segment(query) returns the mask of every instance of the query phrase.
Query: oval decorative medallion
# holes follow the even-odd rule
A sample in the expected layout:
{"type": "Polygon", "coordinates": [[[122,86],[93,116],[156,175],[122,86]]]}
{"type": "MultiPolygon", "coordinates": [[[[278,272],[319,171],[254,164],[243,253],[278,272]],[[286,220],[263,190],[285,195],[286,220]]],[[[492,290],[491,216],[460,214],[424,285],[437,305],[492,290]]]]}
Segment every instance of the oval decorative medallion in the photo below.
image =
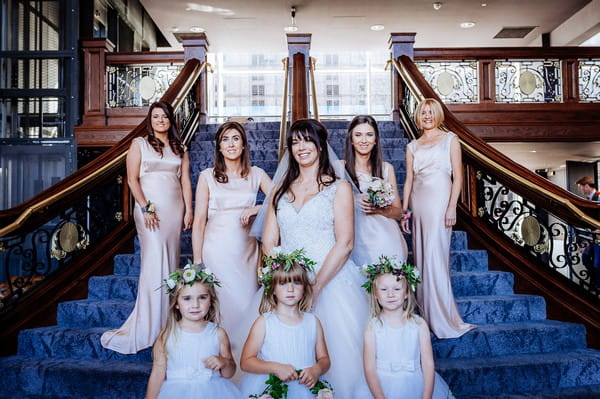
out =
{"type": "Polygon", "coordinates": [[[448,96],[453,92],[454,88],[454,78],[451,73],[444,71],[438,75],[437,83],[437,87],[440,94],[444,96],[448,96]]]}
{"type": "Polygon", "coordinates": [[[519,81],[519,88],[522,93],[527,95],[531,95],[535,91],[536,85],[536,77],[531,71],[527,71],[527,70],[520,74],[519,81]]]}
{"type": "Polygon", "coordinates": [[[155,94],[156,90],[156,84],[154,81],[154,79],[149,76],[145,76],[140,79],[139,89],[140,95],[144,100],[148,100],[152,98],[155,94]]]}
{"type": "Polygon", "coordinates": [[[77,243],[79,240],[79,234],[77,226],[71,222],[67,222],[60,228],[59,237],[59,242],[62,249],[67,252],[72,252],[76,247],[77,243]]]}
{"type": "Polygon", "coordinates": [[[541,236],[541,228],[539,223],[537,219],[533,216],[529,215],[524,217],[521,223],[521,235],[523,240],[526,245],[531,246],[538,244],[541,236]]]}

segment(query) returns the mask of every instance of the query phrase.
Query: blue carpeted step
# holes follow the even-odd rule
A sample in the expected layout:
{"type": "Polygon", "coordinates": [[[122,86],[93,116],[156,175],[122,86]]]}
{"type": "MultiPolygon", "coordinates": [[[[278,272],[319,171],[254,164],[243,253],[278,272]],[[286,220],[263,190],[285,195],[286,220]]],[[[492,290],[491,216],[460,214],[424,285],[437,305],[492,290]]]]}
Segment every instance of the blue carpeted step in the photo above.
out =
{"type": "Polygon", "coordinates": [[[597,385],[600,378],[600,351],[587,349],[547,353],[459,359],[441,359],[436,362],[436,369],[449,385],[458,398],[469,395],[497,395],[501,393],[507,394],[518,392],[546,392],[587,385],[597,385]]]}
{"type": "Polygon", "coordinates": [[[453,291],[455,296],[472,296],[495,295],[508,295],[513,294],[514,277],[512,273],[493,271],[487,271],[485,272],[453,272],[451,275],[451,280],[453,291]]]}
{"type": "Polygon", "coordinates": [[[89,328],[52,326],[40,328],[23,330],[19,333],[18,355],[40,358],[58,358],[91,359],[134,362],[152,362],[151,347],[134,354],[124,355],[114,351],[103,348],[100,342],[100,336],[108,329],[104,327],[89,328]]]}
{"type": "Polygon", "coordinates": [[[142,363],[109,361],[101,362],[90,360],[64,359],[41,359],[16,356],[7,358],[0,358],[0,371],[3,387],[10,389],[13,394],[22,397],[37,395],[47,398],[57,397],[76,398],[112,399],[126,398],[131,399],[144,398],[147,383],[151,368],[151,363],[142,363]]]}
{"type": "Polygon", "coordinates": [[[543,297],[528,295],[504,295],[500,296],[476,296],[456,297],[456,301],[460,312],[465,322],[476,324],[486,324],[523,321],[536,320],[541,320],[545,319],[546,315],[545,301],[543,297]]]}
{"type": "MultiPolygon", "coordinates": [[[[138,276],[140,269],[140,254],[121,254],[115,256],[114,261],[114,274],[119,275],[127,275],[138,276]]],[[[190,261],[192,261],[193,255],[191,254],[182,254],[180,258],[180,266],[182,267],[190,261]]]]}
{"type": "Polygon", "coordinates": [[[538,321],[527,321],[512,323],[480,324],[477,329],[470,331],[457,339],[438,339],[434,337],[432,341],[435,359],[492,357],[516,354],[543,353],[581,349],[585,348],[585,329],[583,325],[549,320],[540,320],[538,321]]]}
{"type": "Polygon", "coordinates": [[[461,397],[461,399],[596,399],[600,398],[600,384],[596,385],[591,385],[576,387],[572,387],[543,392],[517,393],[512,394],[486,395],[470,395],[461,397]]]}
{"type": "Polygon", "coordinates": [[[90,328],[95,327],[118,328],[124,322],[131,312],[134,306],[134,302],[130,301],[110,300],[97,301],[83,300],[70,301],[59,303],[57,314],[57,322],[59,326],[68,327],[90,328]]]}
{"type": "Polygon", "coordinates": [[[88,299],[93,300],[99,300],[110,299],[132,301],[136,300],[138,281],[138,276],[108,275],[110,276],[95,276],[90,278],[88,285],[88,299]]]}

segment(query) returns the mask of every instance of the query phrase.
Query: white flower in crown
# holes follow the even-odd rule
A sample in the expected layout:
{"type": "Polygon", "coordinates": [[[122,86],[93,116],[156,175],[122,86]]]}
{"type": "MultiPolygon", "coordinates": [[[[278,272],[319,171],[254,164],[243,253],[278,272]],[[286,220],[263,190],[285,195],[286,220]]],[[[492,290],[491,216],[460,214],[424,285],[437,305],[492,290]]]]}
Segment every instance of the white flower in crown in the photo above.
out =
{"type": "Polygon", "coordinates": [[[196,276],[196,272],[193,268],[189,267],[191,268],[184,268],[184,271],[182,275],[183,279],[186,283],[188,283],[194,280],[196,276]]]}
{"type": "Polygon", "coordinates": [[[279,255],[283,254],[283,252],[281,246],[277,246],[273,248],[272,248],[271,252],[273,257],[277,257],[279,255]]]}
{"type": "Polygon", "coordinates": [[[166,284],[170,290],[174,289],[176,286],[176,281],[170,278],[166,280],[166,284]]]}
{"type": "Polygon", "coordinates": [[[183,269],[184,270],[190,269],[192,267],[192,263],[189,263],[185,265],[183,269]]]}
{"type": "Polygon", "coordinates": [[[269,267],[265,266],[262,269],[262,274],[264,275],[268,273],[269,273],[270,270],[269,267]]]}
{"type": "Polygon", "coordinates": [[[413,271],[415,278],[419,279],[420,277],[420,273],[418,269],[416,268],[415,267],[413,271]]]}

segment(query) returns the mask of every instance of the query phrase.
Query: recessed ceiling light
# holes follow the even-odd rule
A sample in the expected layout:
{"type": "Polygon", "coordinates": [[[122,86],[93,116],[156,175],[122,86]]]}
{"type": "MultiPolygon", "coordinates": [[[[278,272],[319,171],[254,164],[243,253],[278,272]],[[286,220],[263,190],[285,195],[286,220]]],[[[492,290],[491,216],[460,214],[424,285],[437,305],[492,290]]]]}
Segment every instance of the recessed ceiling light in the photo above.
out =
{"type": "Polygon", "coordinates": [[[170,28],[170,31],[173,32],[178,32],[179,30],[179,28],[175,26],[174,26],[170,28]]]}
{"type": "Polygon", "coordinates": [[[442,7],[443,3],[441,2],[434,2],[433,4],[433,8],[435,11],[439,11],[442,7]]]}
{"type": "Polygon", "coordinates": [[[567,165],[563,164],[558,167],[560,168],[565,168],[566,166],[567,165]]]}
{"type": "Polygon", "coordinates": [[[466,29],[473,28],[476,24],[476,23],[471,21],[468,21],[460,23],[460,27],[464,29],[466,29]]]}
{"type": "Polygon", "coordinates": [[[373,31],[381,31],[385,29],[384,25],[380,24],[377,24],[370,26],[370,28],[373,31]]]}
{"type": "Polygon", "coordinates": [[[487,5],[487,3],[485,2],[481,2],[481,7],[486,7],[487,5]]]}
{"type": "Polygon", "coordinates": [[[531,150],[528,152],[533,153],[537,153],[537,151],[535,150],[531,150]]]}
{"type": "Polygon", "coordinates": [[[190,26],[190,31],[196,33],[200,33],[205,32],[205,29],[201,27],[197,26],[192,26],[191,28],[190,26]]]}
{"type": "Polygon", "coordinates": [[[284,27],[284,31],[287,32],[294,32],[298,31],[298,27],[294,25],[292,25],[284,27]]]}

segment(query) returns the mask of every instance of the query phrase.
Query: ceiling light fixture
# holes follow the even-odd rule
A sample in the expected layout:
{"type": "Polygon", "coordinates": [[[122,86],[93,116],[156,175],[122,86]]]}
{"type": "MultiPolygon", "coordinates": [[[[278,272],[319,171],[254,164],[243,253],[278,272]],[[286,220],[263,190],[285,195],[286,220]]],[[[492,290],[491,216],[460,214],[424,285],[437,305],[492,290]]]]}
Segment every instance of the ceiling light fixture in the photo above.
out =
{"type": "Polygon", "coordinates": [[[374,25],[373,25],[369,28],[373,31],[381,31],[385,29],[384,25],[380,24],[376,24],[374,25]]]}
{"type": "Polygon", "coordinates": [[[480,3],[481,7],[486,7],[487,5],[487,3],[483,1],[480,3]]]}
{"type": "Polygon", "coordinates": [[[435,11],[439,11],[442,7],[443,3],[441,2],[434,2],[433,4],[433,8],[435,11]]]}
{"type": "Polygon", "coordinates": [[[190,31],[194,33],[200,33],[205,32],[205,29],[201,27],[197,26],[192,26],[191,28],[190,26],[190,31]]]}
{"type": "Polygon", "coordinates": [[[291,8],[291,25],[284,27],[284,31],[289,33],[298,31],[298,28],[295,21],[296,9],[295,5],[294,7],[293,5],[291,8]]]}
{"type": "Polygon", "coordinates": [[[476,24],[476,23],[471,21],[468,21],[460,23],[460,27],[464,29],[468,29],[473,28],[476,24]]]}

